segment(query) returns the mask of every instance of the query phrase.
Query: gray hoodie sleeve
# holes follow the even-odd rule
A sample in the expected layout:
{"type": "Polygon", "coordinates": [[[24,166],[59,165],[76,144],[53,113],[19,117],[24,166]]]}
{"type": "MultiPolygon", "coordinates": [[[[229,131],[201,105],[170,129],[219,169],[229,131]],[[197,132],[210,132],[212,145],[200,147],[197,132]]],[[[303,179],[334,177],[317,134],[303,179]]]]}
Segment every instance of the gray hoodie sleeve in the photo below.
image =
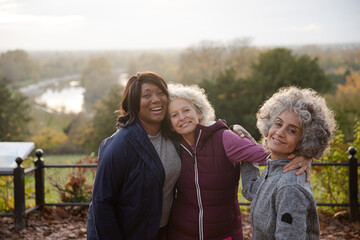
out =
{"type": "Polygon", "coordinates": [[[260,175],[260,171],[257,163],[249,162],[241,162],[241,168],[242,188],[242,194],[247,200],[252,201],[258,189],[260,184],[260,179],[259,181],[260,175]]]}
{"type": "Polygon", "coordinates": [[[316,210],[316,203],[313,196],[306,191],[300,187],[295,185],[291,186],[287,186],[282,188],[277,192],[276,201],[276,210],[277,214],[276,225],[275,238],[280,240],[285,239],[295,239],[293,240],[302,239],[318,239],[319,234],[320,230],[319,229],[318,218],[316,210]]]}

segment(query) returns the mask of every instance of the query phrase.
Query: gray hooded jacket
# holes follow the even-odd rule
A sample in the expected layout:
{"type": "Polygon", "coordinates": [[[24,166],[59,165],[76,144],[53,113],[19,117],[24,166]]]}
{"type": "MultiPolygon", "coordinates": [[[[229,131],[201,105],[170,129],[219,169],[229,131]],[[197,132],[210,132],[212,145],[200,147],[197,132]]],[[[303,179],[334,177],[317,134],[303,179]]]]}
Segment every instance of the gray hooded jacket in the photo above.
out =
{"type": "Polygon", "coordinates": [[[277,159],[273,160],[269,160],[260,178],[260,172],[257,163],[245,162],[241,163],[241,172],[243,188],[242,193],[245,198],[251,201],[251,223],[253,228],[252,239],[258,240],[277,239],[318,239],[320,231],[319,226],[319,221],[316,207],[316,203],[312,191],[312,187],[310,182],[306,182],[306,173],[299,176],[295,175],[296,170],[287,173],[283,173],[283,167],[290,161],[287,159],[277,159]]]}

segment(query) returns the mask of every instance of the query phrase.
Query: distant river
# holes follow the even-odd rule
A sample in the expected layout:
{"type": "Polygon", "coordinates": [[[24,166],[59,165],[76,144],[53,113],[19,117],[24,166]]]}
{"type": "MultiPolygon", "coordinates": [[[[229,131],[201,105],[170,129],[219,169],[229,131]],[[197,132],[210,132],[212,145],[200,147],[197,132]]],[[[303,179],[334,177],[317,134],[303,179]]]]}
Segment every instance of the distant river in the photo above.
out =
{"type": "Polygon", "coordinates": [[[80,76],[81,75],[77,74],[63,77],[44,80],[36,84],[31,85],[20,89],[23,94],[29,97],[34,99],[35,104],[39,107],[37,104],[44,105],[48,108],[42,109],[48,111],[57,111],[65,113],[78,113],[82,111],[82,107],[84,100],[84,94],[85,90],[82,86],[81,88],[79,80],[80,76]]]}
{"type": "Polygon", "coordinates": [[[85,89],[78,85],[78,81],[72,81],[69,85],[60,89],[51,89],[49,88],[43,93],[38,97],[35,98],[35,102],[39,104],[44,104],[49,108],[58,111],[66,113],[77,113],[81,112],[84,100],[84,95],[85,89]]]}
{"type": "MultiPolygon", "coordinates": [[[[78,113],[82,111],[84,101],[84,97],[85,89],[81,87],[79,82],[80,74],[72,75],[44,80],[36,84],[33,84],[26,87],[21,88],[20,91],[25,95],[31,98],[33,98],[36,105],[35,107],[41,107],[38,105],[44,105],[48,108],[41,109],[47,111],[56,111],[66,113],[78,113]]],[[[112,72],[118,75],[118,80],[120,84],[125,85],[127,81],[128,77],[127,73],[124,73],[123,69],[116,69],[112,72]]]]}

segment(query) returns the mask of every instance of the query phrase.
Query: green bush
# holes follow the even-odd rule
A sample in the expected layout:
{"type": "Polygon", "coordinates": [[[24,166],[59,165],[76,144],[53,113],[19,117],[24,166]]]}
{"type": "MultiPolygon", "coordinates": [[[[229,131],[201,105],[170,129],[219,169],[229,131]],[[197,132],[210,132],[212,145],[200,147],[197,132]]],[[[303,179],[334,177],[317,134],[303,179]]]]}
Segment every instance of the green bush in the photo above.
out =
{"type": "MultiPolygon", "coordinates": [[[[318,203],[349,203],[349,170],[348,166],[312,166],[312,175],[311,180],[313,187],[315,197],[318,203]]],[[[358,120],[354,128],[354,135],[355,139],[352,144],[346,143],[344,140],[344,136],[341,131],[339,133],[333,140],[331,144],[330,151],[325,154],[319,161],[324,163],[331,162],[339,163],[344,162],[348,163],[349,154],[347,149],[351,146],[355,146],[359,150],[360,136],[360,123],[358,120]]],[[[325,211],[331,212],[335,212],[338,208],[329,208],[325,211]]],[[[360,177],[359,169],[358,167],[358,175],[360,177]]],[[[358,182],[359,184],[360,178],[358,177],[358,182]]]]}

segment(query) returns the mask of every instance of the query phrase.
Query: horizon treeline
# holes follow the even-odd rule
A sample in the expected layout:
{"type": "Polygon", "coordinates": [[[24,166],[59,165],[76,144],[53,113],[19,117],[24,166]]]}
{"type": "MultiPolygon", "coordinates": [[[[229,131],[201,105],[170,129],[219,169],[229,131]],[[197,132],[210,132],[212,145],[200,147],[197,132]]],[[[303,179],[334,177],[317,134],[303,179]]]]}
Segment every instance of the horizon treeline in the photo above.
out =
{"type": "Polygon", "coordinates": [[[119,73],[126,73],[130,75],[149,70],[159,73],[170,83],[197,84],[205,89],[216,112],[216,117],[225,119],[230,124],[241,124],[259,141],[259,134],[255,126],[255,114],[260,105],[279,88],[290,85],[314,89],[327,98],[329,106],[335,111],[339,127],[348,142],[354,140],[353,127],[360,116],[360,109],[356,100],[360,93],[360,45],[304,46],[289,48],[260,48],[252,46],[250,39],[236,39],[226,42],[204,41],[182,50],[112,51],[59,51],[27,52],[23,50],[10,50],[0,54],[0,80],[4,87],[0,91],[7,96],[0,109],[0,141],[21,140],[33,140],[39,145],[45,145],[55,153],[70,152],[96,152],[100,141],[111,134],[115,130],[116,116],[114,112],[119,106],[123,87],[119,83],[119,73]],[[66,76],[80,74],[79,83],[86,89],[84,112],[62,121],[59,116],[39,112],[31,108],[31,99],[22,98],[17,89],[46,79],[66,76]],[[17,121],[24,114],[24,119],[33,118],[28,121],[17,121]],[[6,106],[12,104],[18,106],[16,110],[6,106]],[[27,128],[28,134],[24,133],[27,128]]]}

